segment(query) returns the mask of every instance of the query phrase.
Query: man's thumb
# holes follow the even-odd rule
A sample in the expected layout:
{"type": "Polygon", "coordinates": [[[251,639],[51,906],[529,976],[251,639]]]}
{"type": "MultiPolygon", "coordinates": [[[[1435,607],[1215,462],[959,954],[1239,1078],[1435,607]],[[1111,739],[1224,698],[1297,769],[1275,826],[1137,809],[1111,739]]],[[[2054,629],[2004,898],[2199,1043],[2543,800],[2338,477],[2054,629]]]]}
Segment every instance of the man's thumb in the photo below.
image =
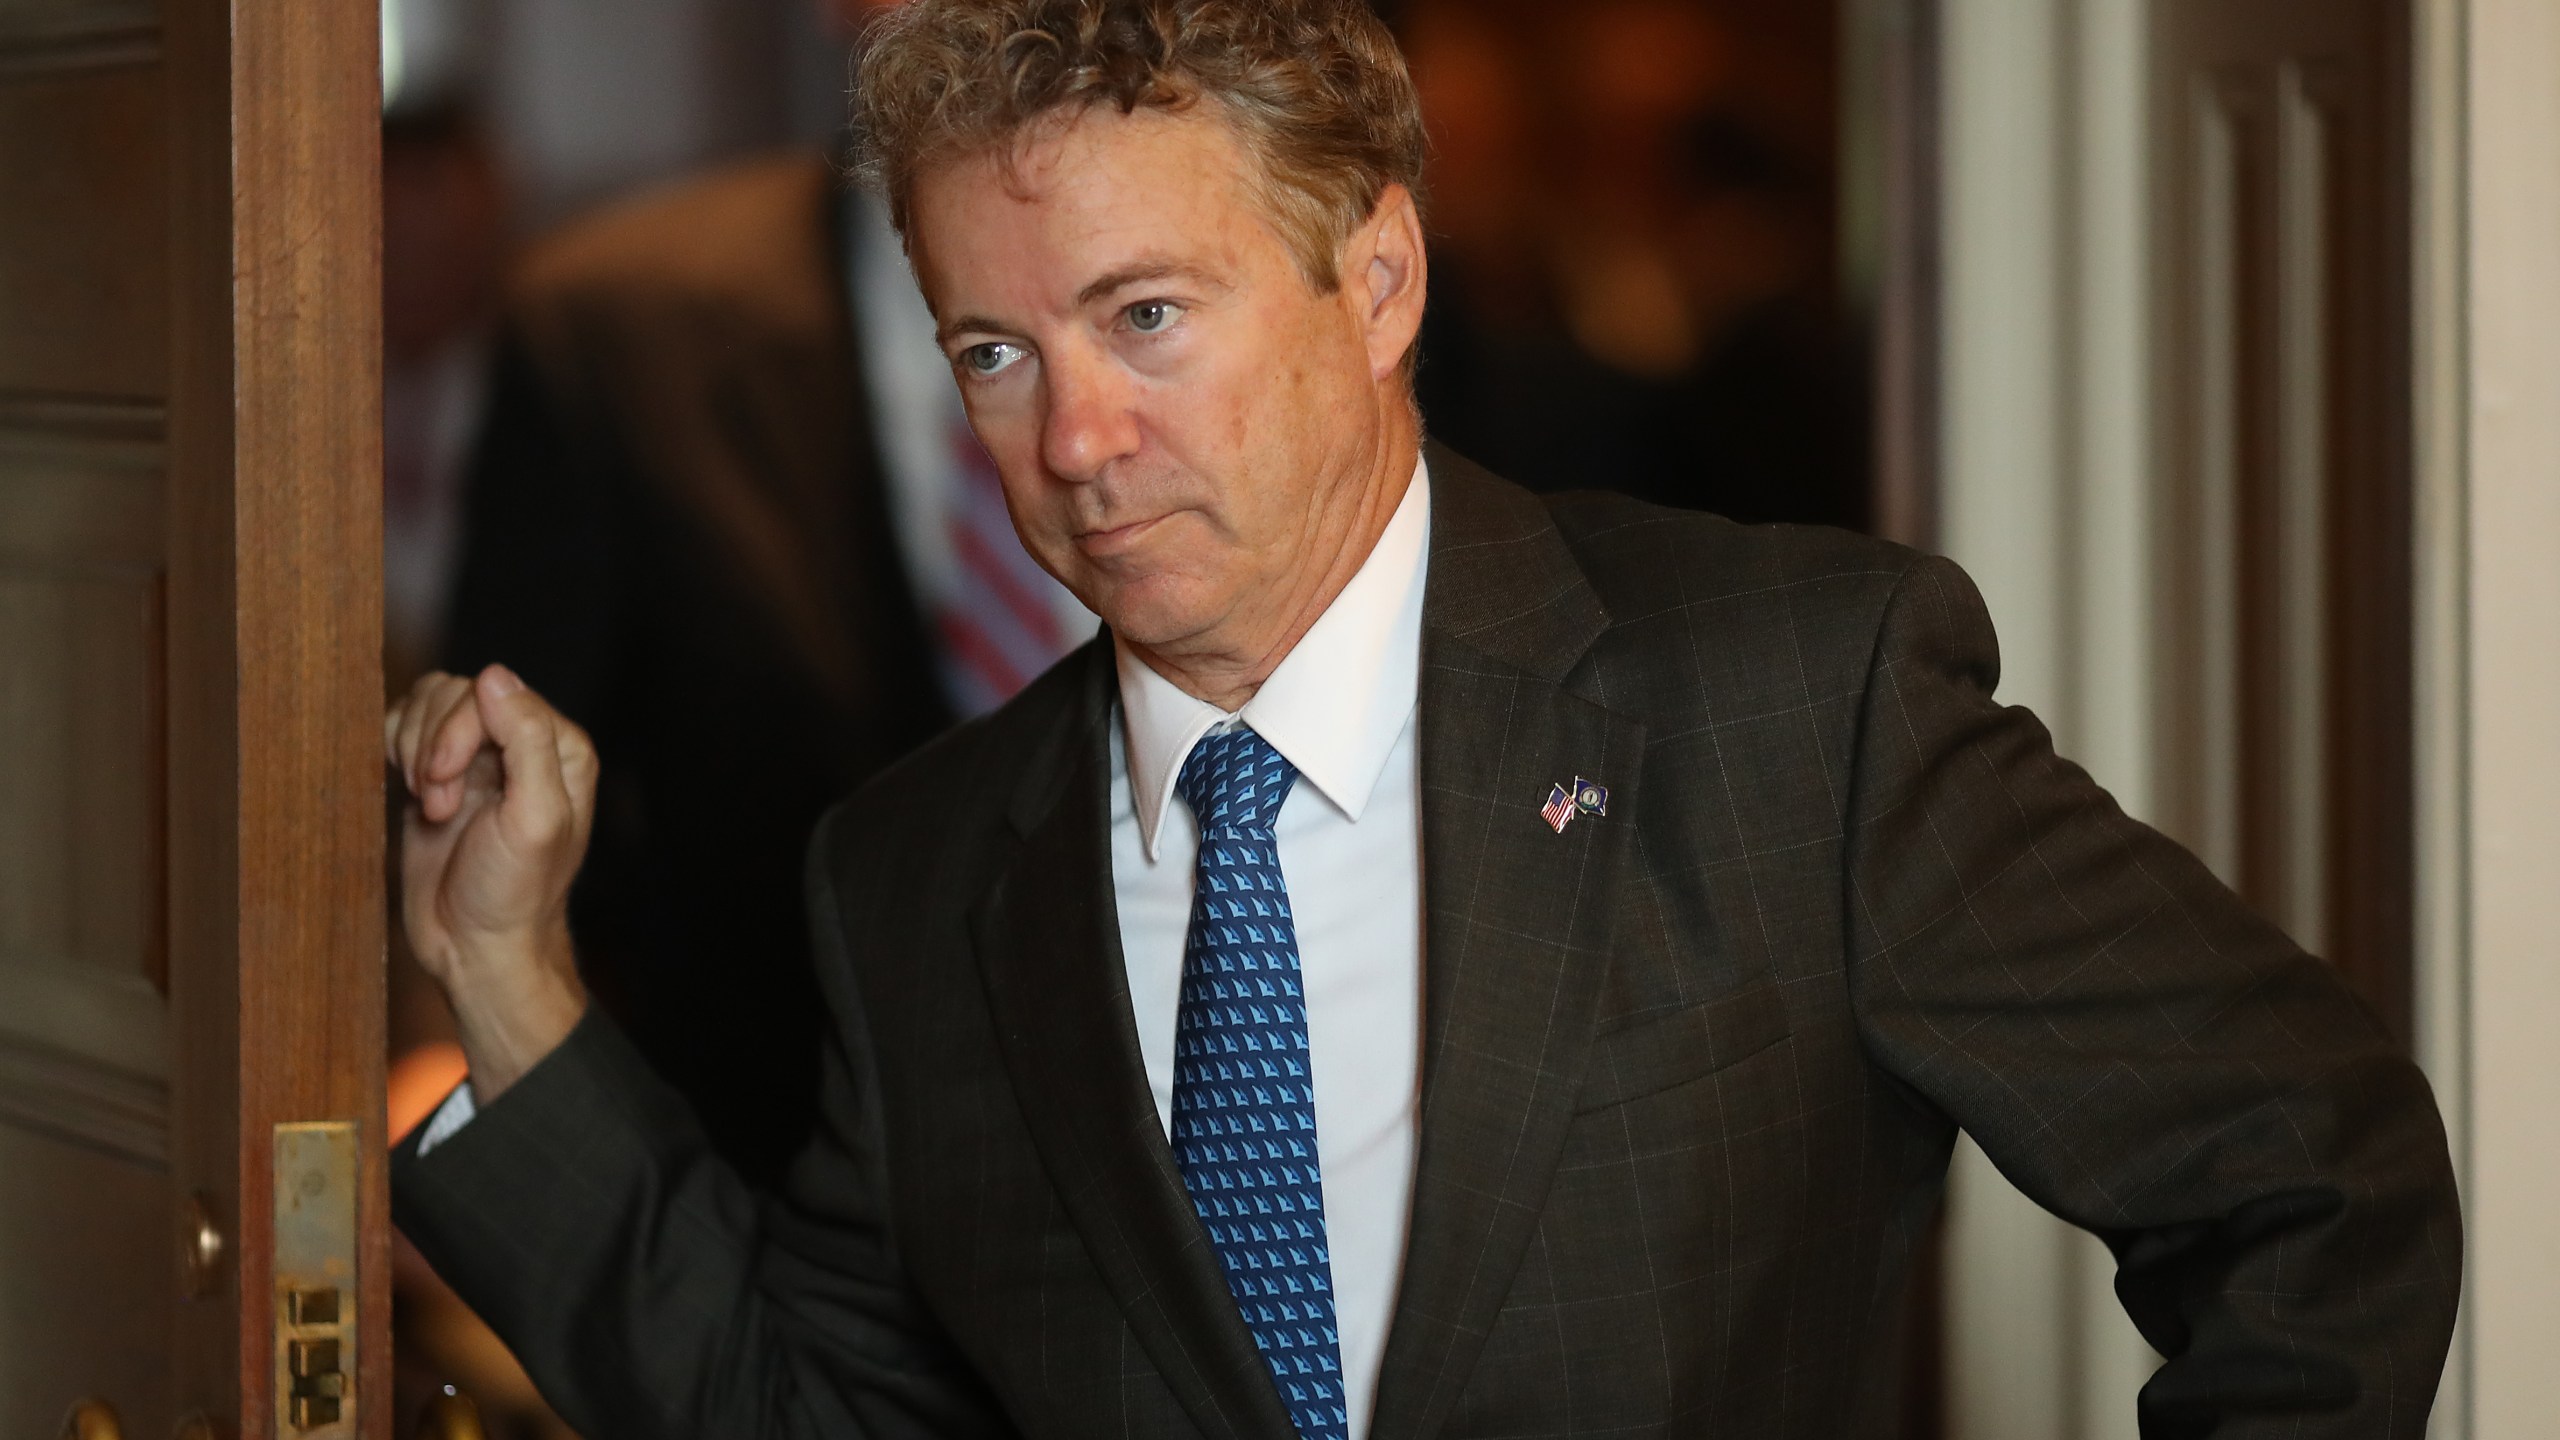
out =
{"type": "Polygon", "coordinates": [[[475,680],[475,697],[484,728],[503,754],[511,779],[518,777],[519,765],[539,753],[547,755],[551,748],[551,727],[547,724],[548,706],[519,676],[503,665],[491,665],[475,680]]]}
{"type": "Polygon", "coordinates": [[[558,821],[570,810],[556,746],[557,723],[547,703],[506,666],[492,665],[475,680],[475,697],[484,727],[497,745],[506,776],[505,828],[527,837],[558,821]]]}

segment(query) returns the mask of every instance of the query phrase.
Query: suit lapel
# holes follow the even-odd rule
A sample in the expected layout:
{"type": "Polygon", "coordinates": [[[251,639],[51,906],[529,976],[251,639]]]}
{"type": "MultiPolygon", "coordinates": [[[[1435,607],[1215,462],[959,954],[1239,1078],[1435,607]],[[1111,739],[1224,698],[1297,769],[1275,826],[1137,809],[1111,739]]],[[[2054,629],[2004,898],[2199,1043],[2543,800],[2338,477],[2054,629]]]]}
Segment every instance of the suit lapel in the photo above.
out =
{"type": "Polygon", "coordinates": [[[1107,640],[1087,651],[1088,680],[1078,723],[1060,728],[1050,754],[1033,760],[1012,814],[1020,845],[972,916],[972,933],[1005,1060],[1030,1129],[1069,1214],[1134,1331],[1178,1399],[1205,1434],[1237,1440],[1289,1440],[1293,1428],[1194,1215],[1147,1086],[1127,989],[1109,855],[1112,664],[1107,640]]]}
{"type": "Polygon", "coordinates": [[[1571,1117],[1604,979],[1618,877],[1629,857],[1644,739],[1642,727],[1566,690],[1561,682],[1608,621],[1539,503],[1445,452],[1433,452],[1434,538],[1426,613],[1420,716],[1426,913],[1424,1076],[1418,1165],[1405,1269],[1381,1376],[1372,1434],[1376,1440],[1428,1440],[1463,1388],[1534,1232],[1571,1117]],[[1610,788],[1608,818],[1577,818],[1559,835],[1539,813],[1551,786],[1583,775],[1610,788]]]}

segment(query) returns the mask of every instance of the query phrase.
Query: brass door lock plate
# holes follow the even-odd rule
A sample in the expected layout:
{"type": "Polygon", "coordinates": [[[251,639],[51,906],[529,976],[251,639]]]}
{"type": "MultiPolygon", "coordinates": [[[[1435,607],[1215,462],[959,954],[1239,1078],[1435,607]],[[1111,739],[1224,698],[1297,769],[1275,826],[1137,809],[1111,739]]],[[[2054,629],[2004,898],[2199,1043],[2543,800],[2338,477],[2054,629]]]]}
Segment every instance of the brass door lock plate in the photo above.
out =
{"type": "Polygon", "coordinates": [[[357,1217],[358,1136],[352,1123],[279,1125],[276,1129],[274,1196],[275,1387],[277,1434],[295,1440],[351,1440],[356,1435],[357,1217]]]}

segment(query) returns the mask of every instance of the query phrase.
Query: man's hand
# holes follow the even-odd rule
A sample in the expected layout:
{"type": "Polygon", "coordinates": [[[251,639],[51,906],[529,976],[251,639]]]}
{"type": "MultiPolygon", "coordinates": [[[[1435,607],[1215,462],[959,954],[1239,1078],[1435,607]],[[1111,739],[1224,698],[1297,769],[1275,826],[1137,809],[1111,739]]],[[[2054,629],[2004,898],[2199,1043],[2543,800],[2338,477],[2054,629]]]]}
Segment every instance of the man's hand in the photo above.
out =
{"type": "Polygon", "coordinates": [[[503,667],[493,666],[474,679],[431,673],[389,710],[385,722],[386,754],[413,798],[406,808],[401,862],[403,917],[412,949],[454,1006],[477,1102],[489,1103],[567,1037],[586,1007],[567,927],[567,894],[584,855],[593,816],[597,761],[589,738],[503,667]]]}

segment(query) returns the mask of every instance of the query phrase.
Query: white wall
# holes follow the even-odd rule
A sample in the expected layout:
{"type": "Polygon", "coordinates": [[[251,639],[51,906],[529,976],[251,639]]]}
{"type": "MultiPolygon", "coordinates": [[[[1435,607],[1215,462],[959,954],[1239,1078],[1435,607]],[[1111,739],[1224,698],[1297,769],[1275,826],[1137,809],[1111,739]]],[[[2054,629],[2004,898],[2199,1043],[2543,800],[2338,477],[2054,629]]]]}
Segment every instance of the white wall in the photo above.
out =
{"type": "Polygon", "coordinates": [[[2421,6],[2421,463],[2419,472],[2421,889],[2420,1040],[2455,1136],[2469,1219],[2469,1294],[2437,1434],[2489,1440],[2554,1433],[2560,1405],[2560,997],[2560,125],[2560,7],[2549,0],[2429,0],[2421,6]]]}
{"type": "MultiPolygon", "coordinates": [[[[1946,0],[1942,38],[1945,296],[1941,538],[1981,587],[2002,636],[2002,699],[2034,708],[2059,741],[2139,816],[2154,809],[2149,566],[2151,532],[2145,235],[2144,7],[2136,0],[1946,0]]],[[[2113,1260],[2100,1243],[2035,1208],[1966,1142],[1950,1179],[1948,1282],[1949,1433],[1957,1440],[2105,1440],[2136,1435],[2134,1395],[2156,1362],[2112,1297],[2113,1260]]]]}

